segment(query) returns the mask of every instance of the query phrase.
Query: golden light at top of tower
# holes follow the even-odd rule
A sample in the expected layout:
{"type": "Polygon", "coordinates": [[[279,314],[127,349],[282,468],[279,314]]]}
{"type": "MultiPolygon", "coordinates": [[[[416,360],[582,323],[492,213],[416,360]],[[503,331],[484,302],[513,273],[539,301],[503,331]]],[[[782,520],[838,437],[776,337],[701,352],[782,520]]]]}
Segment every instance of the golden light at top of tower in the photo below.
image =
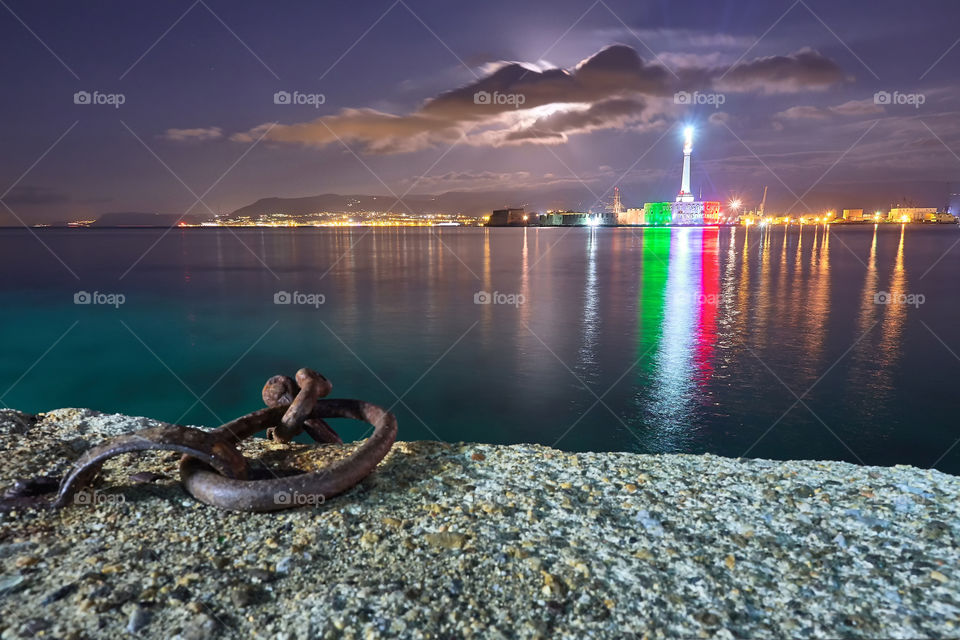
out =
{"type": "Polygon", "coordinates": [[[694,127],[690,126],[684,127],[684,143],[683,152],[686,154],[692,153],[694,127]]]}

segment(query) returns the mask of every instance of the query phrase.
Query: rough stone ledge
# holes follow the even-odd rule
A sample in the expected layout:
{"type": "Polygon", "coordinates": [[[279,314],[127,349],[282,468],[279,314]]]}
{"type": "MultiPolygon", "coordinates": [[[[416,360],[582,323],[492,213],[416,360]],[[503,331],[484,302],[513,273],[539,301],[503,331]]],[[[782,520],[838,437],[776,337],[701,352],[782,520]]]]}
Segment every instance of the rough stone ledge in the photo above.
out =
{"type": "MultiPolygon", "coordinates": [[[[120,457],[106,464],[93,503],[60,511],[0,514],[0,638],[45,637],[228,637],[653,637],[956,637],[960,632],[960,477],[909,467],[864,467],[840,462],[737,460],[708,455],[571,454],[540,446],[399,442],[373,475],[352,491],[325,504],[271,514],[232,514],[201,505],[183,492],[176,477],[177,454],[164,453],[120,457]],[[155,481],[135,483],[129,476],[144,470],[160,475],[155,481]]],[[[0,490],[23,476],[62,473],[81,452],[102,438],[150,426],[151,420],[63,408],[37,417],[0,410],[0,490]]],[[[306,467],[343,454],[342,447],[280,446],[256,440],[244,452],[278,463],[291,460],[306,467]]]]}

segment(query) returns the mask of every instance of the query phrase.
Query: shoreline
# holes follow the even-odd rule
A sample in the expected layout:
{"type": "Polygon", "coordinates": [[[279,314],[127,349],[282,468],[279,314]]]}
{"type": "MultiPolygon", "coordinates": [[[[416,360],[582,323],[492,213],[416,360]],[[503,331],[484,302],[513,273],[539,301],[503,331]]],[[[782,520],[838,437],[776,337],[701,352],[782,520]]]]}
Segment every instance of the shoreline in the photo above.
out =
{"type": "Polygon", "coordinates": [[[806,224],[791,222],[791,224],[771,223],[767,225],[752,224],[621,224],[540,226],[539,225],[521,226],[497,225],[492,227],[483,225],[449,225],[445,224],[383,225],[297,225],[293,226],[273,225],[233,225],[172,227],[156,226],[119,226],[89,227],[55,226],[48,225],[25,227],[12,225],[7,227],[0,227],[0,230],[60,231],[69,230],[116,231],[164,231],[174,229],[181,231],[210,231],[248,229],[256,231],[306,229],[320,230],[335,229],[492,229],[687,229],[747,229],[753,227],[828,227],[832,228],[877,226],[886,227],[898,227],[902,226],[932,228],[955,228],[960,224],[953,222],[836,222],[828,224],[813,222],[806,224]]]}
{"type": "Polygon", "coordinates": [[[611,225],[606,224],[596,225],[469,225],[451,224],[367,225],[363,224],[347,225],[183,225],[106,225],[100,226],[78,225],[17,225],[1,226],[0,230],[120,230],[128,231],[137,230],[196,230],[245,229],[260,230],[279,229],[283,230],[306,229],[384,228],[388,229],[441,228],[492,229],[508,228],[513,229],[559,229],[578,228],[593,229],[597,228],[612,229],[703,228],[792,227],[804,227],[821,226],[830,227],[895,226],[948,228],[960,226],[959,222],[920,222],[858,221],[848,222],[839,221],[833,222],[747,224],[737,223],[711,224],[611,225]]]}
{"type": "MultiPolygon", "coordinates": [[[[398,442],[374,474],[345,494],[320,505],[266,514],[229,513],[201,505],[182,490],[176,473],[177,453],[122,456],[108,462],[95,488],[104,500],[60,511],[0,514],[0,636],[107,637],[136,632],[147,637],[470,637],[609,637],[635,634],[653,637],[921,637],[957,635],[960,618],[960,477],[911,467],[864,467],[845,462],[738,460],[709,455],[654,455],[623,453],[569,453],[539,446],[424,442],[398,442]],[[151,482],[134,481],[129,475],[147,471],[160,476],[151,482]]],[[[151,426],[154,420],[63,408],[36,417],[0,410],[0,447],[7,463],[0,469],[3,490],[17,477],[62,472],[81,452],[103,438],[151,426]]],[[[244,446],[246,456],[319,465],[342,454],[340,446],[282,445],[259,440],[244,446]]]]}

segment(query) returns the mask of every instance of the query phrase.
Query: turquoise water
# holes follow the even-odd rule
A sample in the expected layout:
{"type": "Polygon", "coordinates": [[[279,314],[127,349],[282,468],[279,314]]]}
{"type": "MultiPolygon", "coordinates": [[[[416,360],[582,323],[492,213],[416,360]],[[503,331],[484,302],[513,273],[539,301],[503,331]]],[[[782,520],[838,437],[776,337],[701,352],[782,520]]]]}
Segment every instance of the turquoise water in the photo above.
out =
{"type": "MultiPolygon", "coordinates": [[[[956,275],[960,250],[949,250],[960,237],[954,227],[832,227],[745,229],[485,229],[429,228],[248,230],[73,230],[0,230],[0,260],[3,266],[0,402],[31,413],[71,405],[211,427],[260,406],[260,388],[267,377],[310,365],[334,381],[334,396],[363,398],[396,411],[403,439],[475,440],[498,443],[537,442],[565,449],[716,453],[733,456],[842,459],[877,464],[907,463],[960,472],[955,390],[960,371],[956,275]],[[274,296],[285,291],[313,304],[275,304],[274,296]],[[74,304],[80,291],[100,294],[100,304],[74,304]],[[877,304],[874,297],[883,292],[911,304],[877,304]],[[480,292],[498,293],[494,304],[476,304],[480,292]]],[[[358,425],[338,425],[347,438],[363,435],[358,425]]]]}

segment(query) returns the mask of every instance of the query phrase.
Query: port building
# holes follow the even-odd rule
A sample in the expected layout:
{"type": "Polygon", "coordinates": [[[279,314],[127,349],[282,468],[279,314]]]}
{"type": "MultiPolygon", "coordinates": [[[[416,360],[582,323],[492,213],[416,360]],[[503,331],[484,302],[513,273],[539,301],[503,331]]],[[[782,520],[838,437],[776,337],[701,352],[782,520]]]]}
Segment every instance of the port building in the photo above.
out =
{"type": "Polygon", "coordinates": [[[486,226],[523,226],[527,224],[529,217],[524,208],[508,208],[493,211],[486,226]]]}
{"type": "Polygon", "coordinates": [[[920,222],[935,222],[937,218],[937,208],[933,207],[896,207],[890,209],[887,219],[894,222],[909,222],[913,223],[920,222]]]}

